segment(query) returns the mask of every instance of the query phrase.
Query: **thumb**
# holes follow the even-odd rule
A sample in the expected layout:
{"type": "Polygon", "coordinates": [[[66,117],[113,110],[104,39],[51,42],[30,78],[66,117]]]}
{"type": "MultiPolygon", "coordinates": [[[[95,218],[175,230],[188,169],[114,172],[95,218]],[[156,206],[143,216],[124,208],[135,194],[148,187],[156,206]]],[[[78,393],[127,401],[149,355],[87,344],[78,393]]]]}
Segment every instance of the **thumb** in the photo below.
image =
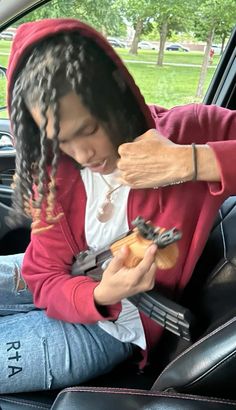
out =
{"type": "Polygon", "coordinates": [[[106,271],[110,273],[110,274],[114,274],[118,272],[119,270],[125,266],[125,261],[127,258],[129,254],[129,250],[128,246],[122,246],[121,248],[115,255],[109,264],[106,271]]]}

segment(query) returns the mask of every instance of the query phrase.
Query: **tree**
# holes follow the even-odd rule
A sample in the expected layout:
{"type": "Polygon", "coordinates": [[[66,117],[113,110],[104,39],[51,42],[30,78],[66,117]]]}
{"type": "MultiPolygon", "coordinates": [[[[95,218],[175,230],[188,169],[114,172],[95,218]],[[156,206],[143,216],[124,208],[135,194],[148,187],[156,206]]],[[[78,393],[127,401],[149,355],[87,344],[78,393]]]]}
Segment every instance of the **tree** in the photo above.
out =
{"type": "Polygon", "coordinates": [[[88,23],[94,27],[105,35],[110,34],[119,34],[125,32],[125,25],[120,17],[119,8],[116,7],[117,0],[77,0],[76,2],[77,4],[74,10],[74,15],[84,21],[88,23]]]}
{"type": "Polygon", "coordinates": [[[225,26],[226,29],[226,34],[230,28],[232,29],[235,23],[236,19],[236,4],[235,0],[203,0],[200,4],[198,10],[195,15],[196,21],[195,33],[198,38],[206,42],[206,46],[197,89],[196,96],[197,98],[201,98],[203,95],[204,85],[208,67],[210,49],[217,31],[218,32],[223,34],[225,26]]]}
{"type": "Polygon", "coordinates": [[[27,22],[45,18],[55,18],[69,16],[73,15],[73,11],[75,6],[76,6],[77,1],[75,0],[64,0],[63,2],[57,1],[53,1],[38,8],[34,11],[28,14],[24,17],[17,23],[18,25],[24,22],[27,22]]]}
{"type": "Polygon", "coordinates": [[[116,0],[68,0],[60,1],[56,0],[39,8],[21,20],[21,22],[25,22],[45,18],[70,17],[74,17],[86,22],[94,27],[105,35],[109,32],[111,34],[116,33],[125,32],[125,26],[119,15],[118,10],[115,6],[116,0]]]}
{"type": "Polygon", "coordinates": [[[235,15],[232,15],[231,12],[229,17],[217,27],[215,31],[215,39],[217,39],[217,42],[221,43],[221,54],[222,54],[225,47],[226,40],[230,37],[232,30],[233,25],[234,27],[235,21],[235,15]]]}
{"type": "Polygon", "coordinates": [[[160,0],[155,1],[155,21],[160,38],[160,44],[157,62],[157,65],[162,66],[163,64],[164,53],[165,45],[167,38],[171,36],[172,31],[181,31],[190,30],[193,24],[193,13],[196,6],[196,2],[192,0],[166,0],[164,1],[160,0]]]}
{"type": "Polygon", "coordinates": [[[154,6],[157,0],[117,0],[116,4],[116,8],[120,10],[120,14],[123,18],[123,19],[131,23],[135,31],[130,51],[131,54],[137,54],[138,47],[138,43],[141,35],[145,29],[148,24],[150,20],[155,14],[155,10],[154,6]]]}

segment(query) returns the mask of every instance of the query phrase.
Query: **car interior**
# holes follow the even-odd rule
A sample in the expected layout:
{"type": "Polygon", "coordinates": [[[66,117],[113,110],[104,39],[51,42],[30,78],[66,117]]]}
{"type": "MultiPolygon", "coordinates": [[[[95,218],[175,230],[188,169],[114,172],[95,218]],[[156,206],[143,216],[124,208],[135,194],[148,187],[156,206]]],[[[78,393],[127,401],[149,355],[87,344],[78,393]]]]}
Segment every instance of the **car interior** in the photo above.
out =
{"type": "MultiPolygon", "coordinates": [[[[82,386],[72,386],[60,391],[50,391],[0,395],[0,410],[47,409],[57,410],[78,409],[88,410],[99,409],[122,409],[126,410],[139,409],[147,410],[162,409],[194,409],[219,410],[236,408],[235,374],[236,370],[236,306],[235,302],[236,286],[236,195],[227,199],[220,208],[203,252],[196,266],[191,279],[178,303],[169,300],[155,290],[145,293],[136,303],[139,307],[165,328],[164,337],[153,353],[149,364],[143,371],[139,371],[136,364],[126,362],[118,366],[110,373],[90,381],[82,386]]],[[[30,220],[26,219],[13,230],[7,225],[6,220],[11,204],[12,189],[11,185],[14,172],[15,151],[10,143],[6,149],[0,151],[0,254],[4,255],[24,252],[30,240],[30,220]]],[[[207,104],[214,104],[234,110],[236,109],[236,29],[235,27],[203,101],[207,104]]],[[[13,7],[0,19],[0,30],[4,30],[13,19],[22,15],[34,6],[46,1],[20,1],[17,7],[13,7]]],[[[7,136],[12,139],[9,119],[0,119],[0,138],[7,136]]]]}

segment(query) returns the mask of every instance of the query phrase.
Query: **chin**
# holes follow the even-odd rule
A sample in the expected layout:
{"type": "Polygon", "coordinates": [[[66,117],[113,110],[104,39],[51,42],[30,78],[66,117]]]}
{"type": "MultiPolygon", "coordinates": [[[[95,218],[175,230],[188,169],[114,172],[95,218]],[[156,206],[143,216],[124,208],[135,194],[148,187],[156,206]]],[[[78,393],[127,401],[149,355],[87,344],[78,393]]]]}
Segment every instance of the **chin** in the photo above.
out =
{"type": "Polygon", "coordinates": [[[105,170],[103,170],[105,171],[101,173],[104,175],[107,175],[112,173],[116,170],[116,166],[111,167],[113,166],[110,167],[105,170]]]}
{"type": "Polygon", "coordinates": [[[107,164],[106,165],[106,166],[102,173],[104,175],[110,174],[114,172],[117,168],[116,162],[113,163],[107,164]]]}

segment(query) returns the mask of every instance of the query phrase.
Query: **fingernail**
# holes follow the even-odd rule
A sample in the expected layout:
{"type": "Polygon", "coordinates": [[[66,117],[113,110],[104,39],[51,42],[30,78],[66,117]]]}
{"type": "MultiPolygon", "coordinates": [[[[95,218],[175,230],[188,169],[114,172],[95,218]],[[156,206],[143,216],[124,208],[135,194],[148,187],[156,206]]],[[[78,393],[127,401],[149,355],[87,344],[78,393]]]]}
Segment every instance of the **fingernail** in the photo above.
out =
{"type": "Polygon", "coordinates": [[[126,246],[122,246],[120,250],[122,254],[126,254],[127,250],[126,246]]]}
{"type": "Polygon", "coordinates": [[[157,245],[153,244],[150,246],[150,251],[153,256],[156,252],[157,250],[157,245]]]}

